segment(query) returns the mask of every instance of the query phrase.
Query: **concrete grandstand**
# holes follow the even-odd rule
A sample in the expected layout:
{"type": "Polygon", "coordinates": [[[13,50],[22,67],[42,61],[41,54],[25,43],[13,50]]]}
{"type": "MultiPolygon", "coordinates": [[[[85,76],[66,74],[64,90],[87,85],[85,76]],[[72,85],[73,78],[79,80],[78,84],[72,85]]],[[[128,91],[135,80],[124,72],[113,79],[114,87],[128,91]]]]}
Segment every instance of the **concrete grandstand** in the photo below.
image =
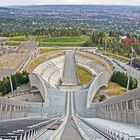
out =
{"type": "Polygon", "coordinates": [[[98,56],[98,54],[92,53],[92,47],[89,54],[87,49],[75,51],[66,51],[65,54],[48,60],[36,66],[29,76],[30,82],[30,87],[28,92],[22,91],[22,94],[18,93],[15,94],[13,93],[0,99],[0,119],[3,120],[0,124],[1,126],[5,122],[9,128],[5,130],[0,130],[0,139],[17,140],[47,140],[59,140],[57,139],[66,140],[80,140],[84,139],[89,140],[109,140],[140,140],[140,116],[140,95],[139,97],[140,88],[130,91],[125,94],[115,97],[113,97],[102,102],[98,102],[94,103],[93,100],[99,90],[103,87],[107,87],[113,71],[116,66],[113,62],[106,59],[106,57],[98,56]],[[81,86],[76,70],[78,65],[79,66],[87,70],[94,76],[87,86],[81,86]],[[95,59],[88,56],[90,55],[96,57],[95,59]],[[18,126],[24,122],[25,122],[23,126],[18,126]],[[18,125],[12,125],[16,123],[18,125]]]}

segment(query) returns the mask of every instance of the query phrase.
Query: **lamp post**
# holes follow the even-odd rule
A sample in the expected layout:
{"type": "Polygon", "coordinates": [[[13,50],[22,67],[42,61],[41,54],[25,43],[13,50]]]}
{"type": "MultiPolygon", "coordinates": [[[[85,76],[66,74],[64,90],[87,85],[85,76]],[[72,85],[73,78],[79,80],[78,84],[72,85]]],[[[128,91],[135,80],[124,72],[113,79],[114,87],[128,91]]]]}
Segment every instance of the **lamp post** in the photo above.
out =
{"type": "Polygon", "coordinates": [[[133,56],[135,51],[133,48],[134,47],[131,47],[132,55],[131,53],[130,63],[129,67],[130,66],[129,70],[129,74],[127,82],[127,92],[129,90],[130,80],[130,73],[133,60],[133,56]]]}

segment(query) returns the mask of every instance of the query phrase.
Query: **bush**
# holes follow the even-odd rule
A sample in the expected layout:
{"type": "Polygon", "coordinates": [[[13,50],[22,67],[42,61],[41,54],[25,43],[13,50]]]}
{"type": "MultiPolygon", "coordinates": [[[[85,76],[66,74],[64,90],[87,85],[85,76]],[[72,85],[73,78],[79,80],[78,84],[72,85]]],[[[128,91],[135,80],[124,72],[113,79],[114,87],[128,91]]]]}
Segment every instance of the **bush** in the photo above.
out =
{"type": "Polygon", "coordinates": [[[105,95],[101,95],[99,99],[99,102],[101,102],[105,100],[106,98],[106,96],[105,95]]]}

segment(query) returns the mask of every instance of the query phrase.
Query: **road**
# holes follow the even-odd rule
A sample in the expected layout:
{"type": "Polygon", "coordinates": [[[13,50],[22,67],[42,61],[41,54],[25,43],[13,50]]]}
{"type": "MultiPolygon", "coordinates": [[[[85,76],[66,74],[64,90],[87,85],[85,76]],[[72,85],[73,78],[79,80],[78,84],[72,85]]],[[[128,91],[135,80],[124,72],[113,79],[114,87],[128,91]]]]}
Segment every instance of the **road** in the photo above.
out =
{"type": "MultiPolygon", "coordinates": [[[[13,68],[10,68],[10,74],[16,73],[24,64],[27,60],[28,58],[31,54],[33,50],[36,45],[36,43],[32,41],[28,41],[24,43],[23,43],[18,47],[17,51],[19,51],[19,49],[23,48],[27,50],[25,54],[22,58],[19,64],[17,64],[17,66],[13,68]]],[[[9,71],[8,68],[0,68],[0,78],[1,80],[3,76],[8,75],[9,75],[9,71]]],[[[9,60],[7,61],[10,61],[10,57],[9,60]]]]}
{"type": "Polygon", "coordinates": [[[140,70],[137,69],[131,66],[130,66],[126,63],[113,58],[102,54],[95,52],[97,51],[93,49],[92,51],[92,49],[88,49],[88,52],[92,53],[96,55],[100,55],[98,56],[105,58],[110,61],[113,65],[114,69],[114,71],[119,71],[127,73],[129,76],[129,74],[136,79],[137,79],[138,83],[138,87],[140,87],[140,70]]]}
{"type": "Polygon", "coordinates": [[[129,65],[128,64],[118,60],[112,58],[107,56],[105,56],[106,58],[110,60],[115,68],[114,70],[117,71],[119,71],[127,73],[129,76],[129,74],[136,79],[137,79],[138,83],[138,87],[140,87],[140,70],[137,69],[129,65]]]}
{"type": "Polygon", "coordinates": [[[47,121],[47,119],[35,118],[37,119],[34,118],[32,119],[19,119],[15,120],[3,121],[0,122],[0,135],[6,135],[8,133],[12,133],[13,131],[22,130],[27,130],[27,127],[30,126],[41,123],[42,122],[47,121]]]}

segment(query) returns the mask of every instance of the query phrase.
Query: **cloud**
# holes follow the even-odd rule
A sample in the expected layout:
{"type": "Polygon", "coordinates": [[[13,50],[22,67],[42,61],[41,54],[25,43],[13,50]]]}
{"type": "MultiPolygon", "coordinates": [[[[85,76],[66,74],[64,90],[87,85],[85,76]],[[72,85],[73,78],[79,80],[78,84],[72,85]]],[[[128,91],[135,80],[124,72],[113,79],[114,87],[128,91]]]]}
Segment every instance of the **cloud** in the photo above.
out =
{"type": "Polygon", "coordinates": [[[101,1],[93,0],[60,0],[62,1],[54,0],[0,0],[0,6],[9,5],[35,5],[40,4],[38,5],[47,4],[104,4],[102,5],[106,4],[105,5],[109,4],[126,5],[140,5],[140,0],[113,0],[115,1],[111,0],[99,0],[101,1]]]}

